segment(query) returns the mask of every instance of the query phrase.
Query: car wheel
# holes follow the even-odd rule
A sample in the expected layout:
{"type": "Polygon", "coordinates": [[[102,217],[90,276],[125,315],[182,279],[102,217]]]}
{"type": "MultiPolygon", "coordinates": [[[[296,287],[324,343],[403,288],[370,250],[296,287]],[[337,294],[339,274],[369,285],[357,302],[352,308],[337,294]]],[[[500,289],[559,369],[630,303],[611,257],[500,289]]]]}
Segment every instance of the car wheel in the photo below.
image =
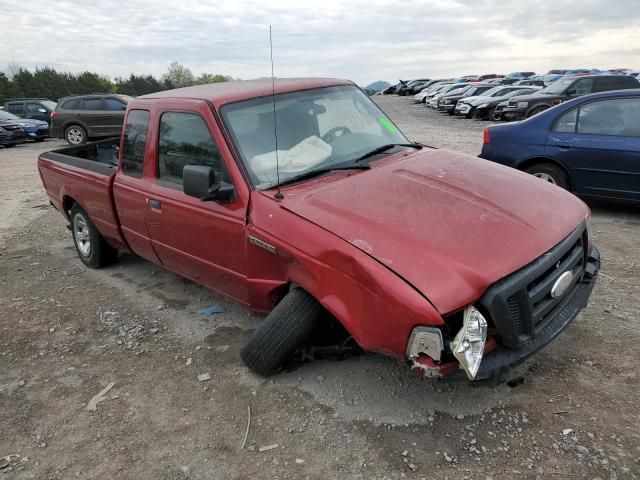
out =
{"type": "Polygon", "coordinates": [[[547,163],[539,163],[527,168],[525,171],[530,174],[542,180],[553,184],[567,190],[569,189],[569,182],[566,173],[559,167],[555,165],[547,163]]]}
{"type": "Polygon", "coordinates": [[[470,111],[465,115],[465,118],[470,119],[475,115],[475,111],[476,109],[472,107],[470,111]]]}
{"type": "Polygon", "coordinates": [[[71,208],[70,217],[73,240],[78,254],[82,262],[89,267],[94,268],[99,268],[110,265],[116,261],[118,250],[109,245],[96,228],[85,211],[76,204],[71,208]]]}
{"type": "Polygon", "coordinates": [[[291,358],[296,351],[307,344],[324,310],[318,302],[306,292],[299,288],[294,288],[283,298],[273,310],[260,324],[245,346],[241,349],[241,358],[248,368],[259,375],[266,376],[277,372],[287,360],[291,358]]]}
{"type": "Polygon", "coordinates": [[[537,114],[548,109],[550,107],[545,106],[541,106],[533,109],[527,114],[526,118],[528,118],[537,114]]]}
{"type": "Polygon", "coordinates": [[[73,125],[66,128],[65,133],[65,138],[68,143],[72,145],[80,145],[86,143],[87,139],[87,135],[85,129],[77,125],[73,125]]]}

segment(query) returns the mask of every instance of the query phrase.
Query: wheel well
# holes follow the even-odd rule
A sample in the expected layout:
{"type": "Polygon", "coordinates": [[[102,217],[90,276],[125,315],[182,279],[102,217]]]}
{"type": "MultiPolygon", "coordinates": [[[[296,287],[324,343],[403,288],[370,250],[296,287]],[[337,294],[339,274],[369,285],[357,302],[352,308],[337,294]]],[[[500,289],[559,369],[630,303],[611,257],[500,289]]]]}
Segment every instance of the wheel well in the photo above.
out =
{"type": "Polygon", "coordinates": [[[544,110],[551,108],[551,105],[545,104],[538,104],[534,106],[527,111],[526,116],[527,118],[532,115],[532,113],[542,108],[544,110]]]}
{"type": "Polygon", "coordinates": [[[75,205],[76,201],[71,197],[67,195],[66,195],[64,196],[63,197],[63,202],[62,202],[64,213],[67,218],[69,218],[69,213],[73,206],[75,205]]]}
{"type": "Polygon", "coordinates": [[[564,171],[567,177],[568,183],[571,191],[573,190],[572,179],[569,171],[563,164],[552,158],[546,157],[534,157],[526,160],[521,164],[517,167],[522,171],[524,171],[533,165],[547,163],[558,167],[564,171]]]}
{"type": "Polygon", "coordinates": [[[85,126],[81,123],[76,120],[74,120],[67,122],[63,127],[63,133],[66,134],[66,130],[71,127],[73,126],[77,126],[81,128],[86,132],[87,132],[87,130],[85,126]]]}

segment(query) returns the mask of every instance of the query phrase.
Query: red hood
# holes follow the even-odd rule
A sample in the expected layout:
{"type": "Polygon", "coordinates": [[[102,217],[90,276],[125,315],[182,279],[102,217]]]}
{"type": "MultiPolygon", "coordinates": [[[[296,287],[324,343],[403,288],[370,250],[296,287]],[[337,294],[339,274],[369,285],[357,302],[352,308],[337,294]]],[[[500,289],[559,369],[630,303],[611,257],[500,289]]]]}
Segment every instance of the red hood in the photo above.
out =
{"type": "Polygon", "coordinates": [[[399,160],[374,164],[372,169],[343,178],[334,175],[286,189],[283,207],[339,236],[384,264],[424,294],[441,313],[451,312],[478,299],[489,285],[527,264],[551,248],[575,229],[588,213],[587,207],[578,199],[566,191],[528,175],[481,159],[449,151],[425,150],[399,160]]]}

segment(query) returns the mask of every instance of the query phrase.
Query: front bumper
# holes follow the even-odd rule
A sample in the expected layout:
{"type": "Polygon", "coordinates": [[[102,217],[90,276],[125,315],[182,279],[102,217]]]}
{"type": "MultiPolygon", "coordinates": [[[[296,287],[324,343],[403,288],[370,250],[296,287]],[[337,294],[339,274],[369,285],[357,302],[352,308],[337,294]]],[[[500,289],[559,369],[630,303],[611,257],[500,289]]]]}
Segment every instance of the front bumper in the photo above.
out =
{"type": "Polygon", "coordinates": [[[454,113],[457,115],[465,115],[469,114],[472,109],[472,106],[468,104],[462,104],[458,103],[454,109],[454,113]]]}
{"type": "Polygon", "coordinates": [[[546,346],[561,333],[587,304],[600,268],[600,255],[596,247],[592,246],[582,280],[576,287],[572,293],[565,298],[563,303],[556,309],[554,314],[541,331],[537,333],[529,343],[518,349],[509,349],[501,344],[483,358],[475,379],[480,380],[497,376],[509,369],[520,364],[546,346]]]}

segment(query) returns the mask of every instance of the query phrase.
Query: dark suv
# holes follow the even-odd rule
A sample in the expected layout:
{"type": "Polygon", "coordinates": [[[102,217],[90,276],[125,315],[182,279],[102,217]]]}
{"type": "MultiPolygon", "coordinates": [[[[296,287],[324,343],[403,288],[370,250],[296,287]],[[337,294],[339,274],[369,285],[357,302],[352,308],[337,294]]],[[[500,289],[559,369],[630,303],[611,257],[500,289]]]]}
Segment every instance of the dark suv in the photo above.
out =
{"type": "Polygon", "coordinates": [[[119,136],[122,129],[126,107],[131,97],[113,94],[93,94],[87,95],[66,97],[60,100],[55,110],[52,114],[51,137],[63,138],[72,145],[84,144],[89,139],[95,138],[119,136]]]}
{"type": "Polygon", "coordinates": [[[19,117],[24,118],[46,121],[49,125],[51,118],[51,113],[56,109],[56,103],[50,99],[44,98],[13,98],[7,100],[4,105],[5,110],[19,117]]]}
{"type": "Polygon", "coordinates": [[[504,119],[511,121],[524,119],[573,98],[592,93],[625,89],[640,88],[640,82],[633,77],[617,75],[587,75],[583,76],[568,76],[560,79],[544,89],[530,95],[514,97],[510,100],[502,114],[504,119]]]}

